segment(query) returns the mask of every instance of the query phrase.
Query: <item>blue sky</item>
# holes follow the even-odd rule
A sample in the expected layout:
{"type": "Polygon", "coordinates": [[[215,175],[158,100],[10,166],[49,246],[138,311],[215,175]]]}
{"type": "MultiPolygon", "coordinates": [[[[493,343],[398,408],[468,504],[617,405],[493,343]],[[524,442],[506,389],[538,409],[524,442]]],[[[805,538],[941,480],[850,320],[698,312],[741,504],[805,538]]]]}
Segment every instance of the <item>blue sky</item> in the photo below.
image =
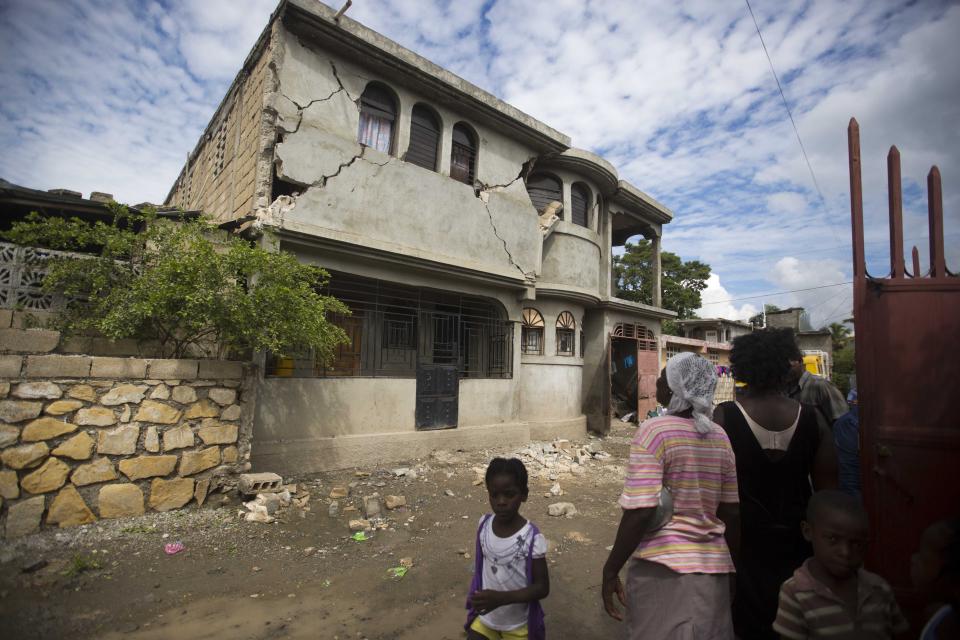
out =
{"type": "MultiPolygon", "coordinates": [[[[960,4],[926,0],[921,2],[753,0],[752,4],[820,187],[818,193],[794,134],[745,3],[702,0],[681,3],[626,0],[356,0],[347,14],[573,137],[574,145],[605,155],[626,178],[670,207],[677,217],[664,231],[665,249],[711,264],[713,272],[700,315],[744,318],[765,303],[806,306],[816,327],[850,316],[849,285],[777,295],[766,294],[850,281],[849,202],[845,129],[850,115],[861,121],[869,266],[878,275],[887,269],[885,158],[888,145],[897,144],[903,156],[906,244],[927,253],[925,181],[930,164],[938,164],[944,177],[948,266],[960,271],[960,40],[960,4]]],[[[0,0],[0,178],[31,187],[107,191],[126,202],[161,201],[275,6],[273,0],[167,0],[148,2],[112,0],[0,0]]]]}

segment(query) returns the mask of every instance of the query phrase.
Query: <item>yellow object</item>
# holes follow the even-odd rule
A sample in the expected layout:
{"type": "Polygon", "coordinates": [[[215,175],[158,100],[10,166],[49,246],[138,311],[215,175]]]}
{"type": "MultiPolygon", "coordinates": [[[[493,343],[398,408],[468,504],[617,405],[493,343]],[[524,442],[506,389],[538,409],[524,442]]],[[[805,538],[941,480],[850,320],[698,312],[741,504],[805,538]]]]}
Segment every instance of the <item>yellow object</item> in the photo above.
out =
{"type": "Polygon", "coordinates": [[[292,377],[294,370],[294,359],[287,357],[277,357],[273,375],[280,377],[292,377]]]}
{"type": "Polygon", "coordinates": [[[470,629],[482,635],[490,640],[526,640],[528,637],[528,630],[526,625],[507,631],[500,631],[492,629],[483,624],[478,616],[471,624],[470,629]]]}
{"type": "Polygon", "coordinates": [[[813,375],[824,377],[826,376],[826,370],[823,356],[816,354],[803,355],[804,368],[813,375]]]}

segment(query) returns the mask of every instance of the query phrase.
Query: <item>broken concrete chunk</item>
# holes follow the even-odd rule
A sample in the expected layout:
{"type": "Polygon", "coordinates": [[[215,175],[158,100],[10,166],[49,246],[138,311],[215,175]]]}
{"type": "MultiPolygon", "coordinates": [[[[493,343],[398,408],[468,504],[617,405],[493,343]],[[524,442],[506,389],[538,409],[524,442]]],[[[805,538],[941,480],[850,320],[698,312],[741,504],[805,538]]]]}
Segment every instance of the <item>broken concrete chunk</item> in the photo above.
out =
{"type": "Polygon", "coordinates": [[[268,492],[276,492],[282,490],[283,481],[282,477],[274,473],[265,472],[261,473],[245,474],[240,474],[238,488],[241,493],[249,495],[268,492]]]}
{"type": "Polygon", "coordinates": [[[381,511],[381,504],[379,495],[375,494],[371,496],[365,496],[363,499],[364,514],[367,519],[371,519],[380,515],[381,511]]]}
{"type": "Polygon", "coordinates": [[[392,510],[406,505],[406,500],[404,496],[387,495],[384,500],[385,505],[388,510],[392,510]]]}
{"type": "Polygon", "coordinates": [[[341,486],[334,486],[329,493],[329,497],[332,499],[339,499],[348,497],[350,493],[349,487],[341,486]]]}
{"type": "Polygon", "coordinates": [[[560,503],[555,503],[548,506],[548,514],[555,517],[566,516],[567,518],[571,518],[579,513],[576,508],[572,503],[566,502],[558,502],[560,503]]]}
{"type": "Polygon", "coordinates": [[[366,519],[351,519],[348,524],[350,531],[369,531],[372,529],[372,525],[370,521],[366,519]]]}

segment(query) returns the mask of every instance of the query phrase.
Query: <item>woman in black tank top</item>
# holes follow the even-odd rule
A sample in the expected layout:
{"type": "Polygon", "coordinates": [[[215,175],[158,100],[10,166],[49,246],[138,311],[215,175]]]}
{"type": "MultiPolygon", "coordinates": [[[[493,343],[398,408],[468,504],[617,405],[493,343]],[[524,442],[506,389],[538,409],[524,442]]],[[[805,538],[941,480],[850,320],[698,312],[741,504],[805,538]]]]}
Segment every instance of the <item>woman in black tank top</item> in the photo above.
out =
{"type": "Polygon", "coordinates": [[[724,402],[716,408],[714,419],[728,433],[736,458],[741,517],[741,550],[737,571],[737,587],[733,610],[734,626],[738,637],[745,639],[774,640],[778,637],[771,627],[777,611],[779,587],[812,554],[809,545],[802,537],[800,525],[813,489],[835,488],[837,481],[836,462],[832,439],[821,432],[814,409],[801,405],[784,394],[791,360],[797,351],[792,330],[760,330],[735,339],[731,357],[734,379],[747,385],[740,402],[724,402]]]}

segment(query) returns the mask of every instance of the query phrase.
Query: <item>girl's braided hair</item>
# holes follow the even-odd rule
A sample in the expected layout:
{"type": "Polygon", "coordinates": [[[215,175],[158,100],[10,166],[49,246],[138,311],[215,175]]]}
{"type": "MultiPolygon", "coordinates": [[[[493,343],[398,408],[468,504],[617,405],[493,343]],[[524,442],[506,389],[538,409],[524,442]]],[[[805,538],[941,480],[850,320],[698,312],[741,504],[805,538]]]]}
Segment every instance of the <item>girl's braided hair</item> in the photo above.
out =
{"type": "Polygon", "coordinates": [[[497,475],[507,475],[512,476],[520,489],[523,495],[528,495],[528,473],[522,461],[516,458],[508,458],[496,457],[491,460],[486,471],[485,478],[485,483],[489,484],[492,478],[497,475]]]}

